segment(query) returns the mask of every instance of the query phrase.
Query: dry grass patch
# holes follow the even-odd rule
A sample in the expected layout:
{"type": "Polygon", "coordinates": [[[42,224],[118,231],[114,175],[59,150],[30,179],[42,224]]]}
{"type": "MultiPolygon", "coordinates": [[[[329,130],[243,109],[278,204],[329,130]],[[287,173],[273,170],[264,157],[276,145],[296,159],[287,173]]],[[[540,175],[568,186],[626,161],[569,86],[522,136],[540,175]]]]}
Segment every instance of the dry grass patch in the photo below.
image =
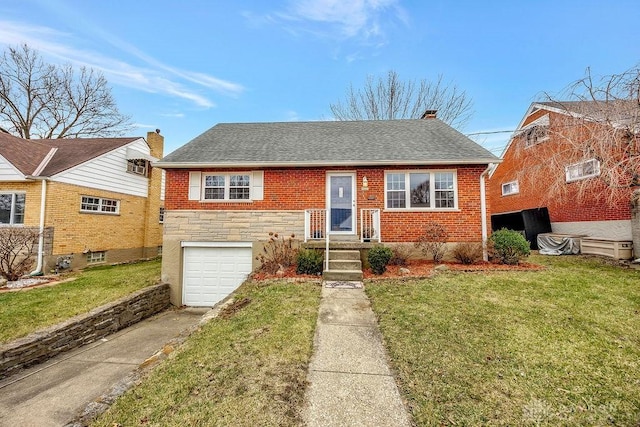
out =
{"type": "Polygon", "coordinates": [[[531,261],[548,265],[546,270],[537,272],[445,273],[430,279],[405,282],[384,281],[367,284],[367,292],[371,299],[405,398],[408,402],[417,425],[637,425],[640,420],[640,288],[640,272],[608,265],[596,259],[564,257],[532,257],[531,261]]]}
{"type": "Polygon", "coordinates": [[[217,426],[222,425],[245,426],[293,426],[302,424],[300,415],[306,384],[307,367],[312,353],[314,333],[320,296],[320,287],[311,283],[290,283],[279,281],[266,284],[246,281],[237,292],[234,303],[194,334],[181,349],[155,370],[137,387],[131,390],[118,400],[115,405],[96,422],[95,426],[217,426]]]}

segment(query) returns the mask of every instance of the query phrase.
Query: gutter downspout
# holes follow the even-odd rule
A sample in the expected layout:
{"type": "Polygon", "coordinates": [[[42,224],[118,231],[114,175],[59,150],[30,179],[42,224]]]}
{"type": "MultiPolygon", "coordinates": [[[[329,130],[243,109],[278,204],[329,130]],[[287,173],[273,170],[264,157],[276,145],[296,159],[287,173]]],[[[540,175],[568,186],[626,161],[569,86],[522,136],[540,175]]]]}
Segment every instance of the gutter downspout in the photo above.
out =
{"type": "Polygon", "coordinates": [[[489,164],[487,168],[481,173],[480,178],[481,217],[482,239],[483,260],[488,262],[488,254],[487,245],[488,233],[486,216],[487,214],[486,197],[485,182],[485,178],[486,174],[490,171],[493,165],[489,164]]]}
{"type": "Polygon", "coordinates": [[[44,252],[44,233],[45,217],[46,195],[47,186],[46,185],[46,179],[41,179],[41,205],[40,210],[39,233],[38,252],[36,269],[30,273],[31,276],[38,275],[42,275],[43,260],[44,252]]]}

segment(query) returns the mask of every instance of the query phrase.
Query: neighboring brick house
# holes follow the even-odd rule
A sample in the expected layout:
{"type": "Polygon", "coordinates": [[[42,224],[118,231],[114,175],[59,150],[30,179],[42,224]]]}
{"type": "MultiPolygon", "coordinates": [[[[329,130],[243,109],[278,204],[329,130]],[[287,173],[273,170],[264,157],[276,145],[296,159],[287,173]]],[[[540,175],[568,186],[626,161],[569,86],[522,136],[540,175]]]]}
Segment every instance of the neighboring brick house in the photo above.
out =
{"type": "Polygon", "coordinates": [[[608,156],[601,154],[603,132],[611,133],[613,129],[624,130],[626,118],[638,114],[638,105],[618,102],[608,104],[585,101],[568,102],[538,102],[532,103],[503,153],[503,160],[490,174],[490,201],[493,218],[509,213],[538,208],[547,208],[552,231],[556,233],[579,235],[620,240],[632,240],[632,194],[634,190],[633,177],[614,191],[618,191],[618,198],[606,197],[613,186],[605,183],[612,180],[615,163],[601,164],[608,156]],[[621,109],[622,113],[616,112],[618,123],[603,114],[607,108],[621,109]],[[581,145],[585,146],[583,150],[575,149],[581,145]]]}
{"type": "Polygon", "coordinates": [[[48,274],[64,256],[71,260],[71,268],[80,268],[89,264],[114,263],[158,256],[162,243],[162,225],[159,218],[163,211],[163,170],[150,167],[152,161],[162,157],[164,139],[159,133],[149,132],[146,140],[141,137],[117,138],[39,139],[26,140],[0,132],[0,227],[31,227],[42,231],[43,240],[39,246],[37,270],[48,274]]]}
{"type": "Polygon", "coordinates": [[[194,301],[185,298],[191,285],[203,294],[216,291],[202,288],[209,279],[219,278],[218,286],[232,291],[256,265],[255,256],[260,252],[269,232],[276,232],[286,236],[293,234],[301,240],[323,239],[328,229],[330,240],[364,240],[369,237],[385,243],[411,243],[418,239],[428,222],[434,221],[448,228],[450,242],[482,242],[488,216],[484,202],[484,176],[489,164],[500,160],[489,152],[438,119],[417,120],[297,122],[272,123],[218,124],[155,164],[166,170],[167,188],[163,249],[163,279],[172,284],[172,302],[177,305],[201,303],[197,294],[194,301]]]}

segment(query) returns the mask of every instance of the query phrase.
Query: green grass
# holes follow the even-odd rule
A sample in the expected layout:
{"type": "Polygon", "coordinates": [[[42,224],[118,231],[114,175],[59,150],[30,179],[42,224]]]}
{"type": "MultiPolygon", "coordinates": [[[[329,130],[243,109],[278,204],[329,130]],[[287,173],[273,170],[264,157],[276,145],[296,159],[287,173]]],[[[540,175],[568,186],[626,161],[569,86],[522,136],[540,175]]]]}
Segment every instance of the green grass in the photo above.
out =
{"type": "Polygon", "coordinates": [[[97,267],[78,273],[75,280],[53,286],[0,294],[0,343],[4,343],[27,335],[38,330],[58,323],[129,294],[133,292],[158,282],[160,275],[160,259],[146,262],[114,266],[97,267]]]}
{"type": "Polygon", "coordinates": [[[223,426],[293,426],[302,424],[300,412],[303,403],[307,369],[310,358],[320,296],[320,287],[311,283],[298,283],[274,282],[262,285],[247,281],[238,290],[233,300],[241,302],[235,310],[223,312],[228,314],[212,320],[191,336],[184,346],[156,369],[137,387],[130,390],[96,421],[95,426],[223,426]]]}
{"type": "Polygon", "coordinates": [[[366,289],[372,301],[401,389],[417,425],[639,425],[640,415],[640,272],[607,265],[601,261],[570,256],[557,257],[531,257],[531,261],[548,265],[544,272],[440,273],[433,279],[401,282],[387,281],[367,284],[366,289]]]}

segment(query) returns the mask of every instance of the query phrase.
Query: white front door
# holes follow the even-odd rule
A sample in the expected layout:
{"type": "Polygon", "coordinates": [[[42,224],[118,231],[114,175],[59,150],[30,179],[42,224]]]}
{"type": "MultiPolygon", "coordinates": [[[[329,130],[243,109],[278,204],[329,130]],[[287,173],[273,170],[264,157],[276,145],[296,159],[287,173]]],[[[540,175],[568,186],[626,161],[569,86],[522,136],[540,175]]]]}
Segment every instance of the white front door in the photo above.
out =
{"type": "Polygon", "coordinates": [[[327,174],[327,209],[329,213],[330,229],[330,234],[355,234],[355,223],[356,219],[355,210],[356,204],[355,177],[355,173],[340,173],[336,172],[327,174]]]}

